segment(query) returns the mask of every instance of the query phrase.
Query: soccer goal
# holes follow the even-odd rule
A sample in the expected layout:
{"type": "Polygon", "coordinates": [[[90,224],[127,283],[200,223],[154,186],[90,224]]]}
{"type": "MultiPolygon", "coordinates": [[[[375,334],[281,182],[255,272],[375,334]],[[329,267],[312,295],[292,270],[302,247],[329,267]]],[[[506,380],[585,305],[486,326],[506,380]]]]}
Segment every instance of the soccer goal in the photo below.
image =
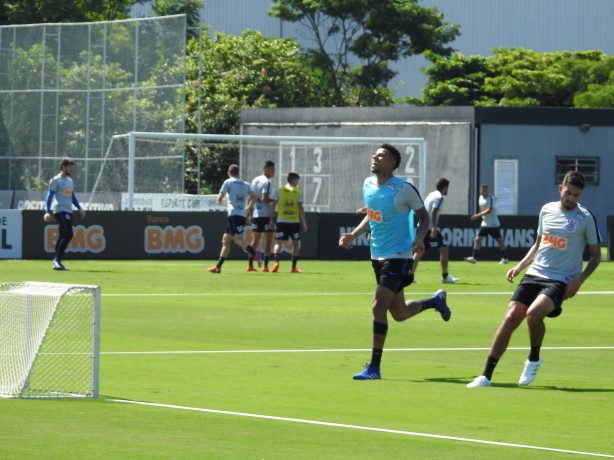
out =
{"type": "MultiPolygon", "coordinates": [[[[122,209],[135,209],[139,201],[156,192],[170,195],[177,192],[178,181],[169,179],[185,172],[185,177],[197,187],[189,192],[198,195],[205,193],[217,194],[222,183],[227,178],[226,171],[230,163],[240,164],[241,177],[248,181],[261,174],[264,162],[269,159],[276,163],[275,187],[284,186],[288,172],[297,172],[301,177],[300,185],[304,195],[304,209],[309,212],[353,212],[363,204],[359,190],[365,177],[370,174],[370,158],[381,143],[387,142],[396,146],[404,156],[396,174],[414,184],[424,197],[425,191],[426,162],[427,146],[424,138],[405,138],[292,136],[224,135],[140,132],[133,132],[114,139],[115,147],[109,156],[99,183],[122,184],[124,192],[122,209]]],[[[195,204],[193,209],[176,209],[181,210],[199,210],[200,205],[195,204]]]]}
{"type": "Polygon", "coordinates": [[[100,287],[93,286],[33,282],[0,283],[0,397],[18,398],[98,398],[99,365],[100,287]]]}

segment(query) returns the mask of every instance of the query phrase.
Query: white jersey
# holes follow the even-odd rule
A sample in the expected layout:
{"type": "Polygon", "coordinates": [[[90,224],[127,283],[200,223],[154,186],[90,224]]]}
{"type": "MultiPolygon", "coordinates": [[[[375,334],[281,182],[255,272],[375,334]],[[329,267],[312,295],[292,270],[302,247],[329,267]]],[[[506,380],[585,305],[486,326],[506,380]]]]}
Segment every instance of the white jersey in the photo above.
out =
{"type": "Polygon", "coordinates": [[[480,194],[479,201],[479,207],[481,211],[487,208],[490,208],[490,212],[487,214],[482,216],[482,220],[481,227],[500,227],[500,222],[497,214],[496,207],[496,199],[493,195],[488,195],[484,197],[480,194]]]}
{"type": "Polygon", "coordinates": [[[424,202],[424,205],[428,213],[430,219],[429,222],[429,229],[432,229],[433,226],[432,211],[436,209],[439,215],[442,211],[444,201],[444,197],[440,192],[436,190],[428,194],[424,202]]]}
{"type": "Polygon", "coordinates": [[[227,195],[227,208],[229,216],[241,216],[246,217],[246,208],[249,196],[253,192],[250,184],[239,178],[231,177],[224,182],[221,188],[220,193],[227,195]]]}
{"type": "Polygon", "coordinates": [[[538,228],[536,238],[540,238],[540,244],[533,262],[527,271],[527,275],[561,281],[567,284],[581,273],[583,266],[583,251],[587,244],[592,245],[601,243],[601,239],[598,231],[595,217],[585,208],[579,204],[575,209],[567,211],[559,208],[559,202],[552,202],[544,205],[540,211],[538,228]]]}
{"type": "Polygon", "coordinates": [[[251,186],[257,197],[257,199],[253,214],[253,217],[270,217],[271,213],[271,203],[266,203],[262,202],[262,198],[263,194],[267,193],[270,199],[273,196],[271,182],[269,178],[263,174],[257,177],[252,181],[251,186]]]}

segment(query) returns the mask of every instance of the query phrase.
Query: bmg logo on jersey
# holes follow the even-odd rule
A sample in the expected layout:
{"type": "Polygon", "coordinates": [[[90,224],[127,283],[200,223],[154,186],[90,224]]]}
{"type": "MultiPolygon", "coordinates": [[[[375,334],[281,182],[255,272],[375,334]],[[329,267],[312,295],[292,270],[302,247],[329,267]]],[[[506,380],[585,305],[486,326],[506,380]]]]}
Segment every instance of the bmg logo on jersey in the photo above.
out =
{"type": "Polygon", "coordinates": [[[563,237],[560,237],[552,235],[544,234],[541,241],[543,245],[548,245],[553,246],[564,251],[567,247],[567,238],[563,237]]]}
{"type": "Polygon", "coordinates": [[[164,227],[158,226],[149,226],[145,227],[145,252],[150,254],[171,253],[182,253],[186,252],[193,253],[199,253],[203,251],[205,246],[205,240],[200,226],[194,225],[186,228],[182,226],[168,226],[164,227]]]}
{"type": "MultiPolygon", "coordinates": [[[[73,236],[65,252],[89,253],[100,253],[104,251],[106,247],[106,238],[104,234],[104,228],[99,225],[94,225],[87,227],[81,225],[73,226],[73,236]]],[[[46,253],[54,253],[57,240],[59,236],[59,225],[46,225],[44,232],[44,248],[46,253]]]]}

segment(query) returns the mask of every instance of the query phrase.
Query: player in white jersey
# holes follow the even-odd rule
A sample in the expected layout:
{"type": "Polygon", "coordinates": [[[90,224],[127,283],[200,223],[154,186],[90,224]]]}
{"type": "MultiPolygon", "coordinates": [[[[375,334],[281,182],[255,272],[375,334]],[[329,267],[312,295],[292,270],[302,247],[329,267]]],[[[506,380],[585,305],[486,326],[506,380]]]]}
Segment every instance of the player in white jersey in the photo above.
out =
{"type": "Polygon", "coordinates": [[[506,246],[500,232],[500,223],[496,209],[496,198],[488,193],[488,186],[483,183],[480,187],[479,207],[481,212],[469,216],[472,221],[482,220],[481,226],[475,238],[472,256],[463,258],[465,261],[475,264],[478,259],[478,254],[481,248],[482,241],[485,237],[490,236],[498,242],[501,253],[500,264],[506,264],[509,262],[506,256],[506,246]]]}
{"type": "Polygon", "coordinates": [[[45,213],[43,218],[45,222],[51,222],[55,219],[58,223],[59,231],[58,239],[56,243],[53,265],[53,270],[67,270],[62,263],[63,255],[70,241],[73,237],[72,215],[73,205],[78,209],[82,218],[85,218],[85,212],[82,208],[74,192],[74,185],[71,177],[74,163],[71,159],[63,159],[60,165],[60,173],[53,177],[50,182],[45,202],[45,213]],[[52,205],[54,198],[56,203],[52,214],[52,205]]]}
{"type": "Polygon", "coordinates": [[[434,248],[438,250],[440,254],[440,262],[442,273],[442,283],[456,283],[460,280],[449,275],[448,271],[449,255],[449,249],[438,227],[439,218],[442,213],[444,202],[444,198],[448,192],[450,182],[445,178],[440,178],[436,185],[436,190],[430,193],[425,200],[424,204],[430,218],[429,230],[426,234],[424,240],[424,250],[414,253],[413,258],[413,266],[412,271],[415,275],[420,260],[429,248],[434,248]]]}
{"type": "Polygon", "coordinates": [[[446,302],[446,291],[438,290],[431,298],[417,301],[413,300],[405,301],[404,288],[410,285],[413,279],[411,270],[412,260],[412,253],[422,249],[424,237],[428,228],[429,217],[421,198],[414,186],[393,175],[401,160],[401,153],[391,144],[383,144],[375,153],[372,158],[371,170],[374,175],[366,179],[363,186],[363,195],[368,213],[360,224],[350,233],[343,233],[338,244],[347,249],[351,248],[352,241],[358,236],[370,229],[371,233],[370,243],[371,257],[377,285],[372,305],[373,323],[372,353],[370,362],[363,371],[353,376],[353,380],[372,380],[381,378],[380,365],[388,327],[388,311],[395,321],[404,321],[428,309],[436,309],[446,322],[450,319],[451,313],[446,302]],[[413,242],[410,238],[409,218],[409,209],[413,209],[419,220],[416,238],[413,242]]]}
{"type": "Polygon", "coordinates": [[[578,202],[585,185],[585,177],[577,171],[570,171],[565,176],[562,183],[559,187],[560,201],[545,204],[540,211],[536,241],[527,254],[518,264],[507,272],[506,277],[510,282],[528,266],[529,268],[510,300],[507,312],[494,337],[483,374],[467,385],[471,388],[489,386],[495,367],[506,350],[513,333],[526,317],[529,333],[531,350],[519,380],[519,385],[526,386],[534,380],[542,362],[540,351],[545,335],[545,317],[555,318],[561,314],[563,301],[573,297],[599,264],[601,259],[600,237],[594,216],[578,202]],[[587,244],[591,256],[584,269],[582,256],[587,244]]]}
{"type": "MultiPolygon", "coordinates": [[[[257,252],[261,244],[263,238],[263,272],[268,272],[268,265],[271,255],[273,230],[270,225],[271,207],[273,193],[272,190],[271,178],[275,176],[275,162],[268,160],[264,163],[263,174],[253,179],[251,186],[255,193],[257,198],[252,215],[248,215],[248,221],[254,226],[252,236],[251,245],[257,252]]],[[[254,258],[249,256],[247,271],[258,271],[253,265],[254,258]]]]}
{"type": "Polygon", "coordinates": [[[221,273],[221,267],[225,260],[230,255],[231,245],[233,242],[257,260],[259,260],[256,252],[252,246],[243,238],[243,232],[245,227],[247,214],[250,212],[256,200],[256,196],[249,183],[242,180],[239,176],[239,166],[235,164],[231,164],[228,170],[228,178],[223,184],[218,195],[217,200],[218,204],[223,204],[225,196],[227,198],[228,220],[228,227],[222,238],[222,246],[219,259],[216,265],[207,269],[212,273],[221,273]]]}

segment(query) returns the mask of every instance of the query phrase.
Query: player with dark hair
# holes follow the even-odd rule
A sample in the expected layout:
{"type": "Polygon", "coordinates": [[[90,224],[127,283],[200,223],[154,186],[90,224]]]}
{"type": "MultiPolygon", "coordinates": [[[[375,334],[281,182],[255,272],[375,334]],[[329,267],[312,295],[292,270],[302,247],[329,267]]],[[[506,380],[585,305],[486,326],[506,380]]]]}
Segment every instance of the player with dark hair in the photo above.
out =
{"type": "Polygon", "coordinates": [[[446,291],[438,290],[432,297],[424,300],[405,300],[404,289],[412,283],[412,251],[416,252],[423,248],[423,241],[428,227],[429,217],[419,193],[414,186],[393,175],[394,170],[400,165],[401,158],[400,151],[390,144],[382,144],[372,156],[371,170],[374,175],[366,178],[363,187],[363,196],[367,209],[367,214],[360,224],[350,233],[343,233],[338,245],[347,249],[351,248],[352,241],[370,228],[371,232],[370,245],[371,257],[377,285],[372,305],[373,319],[373,331],[371,360],[363,371],[353,376],[354,380],[381,379],[380,366],[388,328],[388,312],[395,321],[404,321],[428,309],[435,309],[446,322],[450,319],[451,313],[446,302],[446,291]],[[408,214],[412,208],[419,219],[419,223],[415,240],[411,241],[408,214]]]}
{"type": "Polygon", "coordinates": [[[429,247],[436,248],[440,254],[440,262],[442,273],[442,283],[456,283],[460,280],[449,275],[448,271],[449,255],[449,248],[445,242],[441,233],[438,228],[439,218],[442,213],[444,198],[448,193],[450,181],[445,178],[440,178],[436,184],[436,190],[428,194],[424,203],[430,218],[430,224],[429,229],[424,238],[424,244],[423,249],[414,253],[412,272],[416,273],[419,262],[429,247]]]}
{"type": "Polygon", "coordinates": [[[479,206],[480,212],[469,216],[472,221],[482,220],[479,231],[475,238],[472,256],[463,258],[465,261],[475,264],[478,260],[478,254],[481,248],[481,242],[485,237],[490,236],[498,242],[500,248],[501,254],[500,264],[507,264],[509,261],[506,256],[506,246],[501,235],[500,224],[496,209],[496,201],[495,197],[489,194],[488,184],[481,184],[480,189],[479,206]]]}
{"type": "Polygon", "coordinates": [[[251,256],[259,261],[257,253],[254,249],[243,237],[243,233],[245,226],[247,213],[250,212],[253,205],[256,200],[256,195],[249,184],[239,177],[239,165],[233,164],[228,167],[228,178],[223,184],[217,197],[218,204],[222,205],[226,196],[228,197],[227,203],[228,215],[228,226],[222,238],[222,246],[219,259],[216,265],[208,269],[209,272],[219,274],[223,263],[230,253],[232,242],[240,247],[251,256]]]}
{"type": "Polygon", "coordinates": [[[48,191],[46,195],[44,221],[51,222],[55,219],[58,223],[59,227],[59,236],[56,244],[53,265],[53,270],[67,270],[62,263],[63,255],[70,242],[73,237],[72,214],[73,210],[73,205],[79,210],[81,218],[84,218],[86,213],[82,208],[74,192],[74,188],[73,181],[71,177],[73,171],[74,161],[65,157],[60,164],[60,172],[50,180],[48,191]],[[54,198],[56,203],[52,214],[52,205],[54,198]]]}
{"type": "MultiPolygon", "coordinates": [[[[253,233],[251,245],[257,252],[262,240],[263,238],[263,272],[268,272],[268,264],[271,256],[273,230],[270,224],[271,208],[272,198],[271,179],[275,174],[275,162],[267,160],[264,165],[262,175],[258,176],[252,181],[251,186],[255,193],[257,198],[252,214],[248,216],[248,221],[254,225],[253,233]]],[[[247,271],[258,271],[253,265],[254,259],[250,254],[247,271]]]]}
{"type": "Polygon", "coordinates": [[[275,191],[272,199],[271,212],[271,226],[275,227],[274,263],[273,267],[271,271],[275,273],[279,270],[281,244],[289,239],[292,239],[292,273],[301,273],[301,270],[297,268],[297,263],[299,258],[301,231],[301,224],[304,232],[308,232],[308,228],[303,207],[303,194],[301,190],[298,186],[300,179],[299,173],[290,172],[287,177],[287,184],[275,191]]]}
{"type": "Polygon", "coordinates": [[[519,380],[519,385],[524,386],[529,385],[534,380],[543,361],[539,354],[546,333],[545,318],[557,318],[562,312],[562,302],[576,295],[582,285],[599,265],[601,258],[600,237],[595,218],[590,211],[578,203],[585,186],[585,178],[580,172],[572,171],[567,173],[558,188],[560,196],[559,201],[547,203],[541,208],[535,243],[521,261],[507,272],[506,277],[510,282],[528,266],[529,268],[509,301],[507,312],[494,337],[483,373],[466,386],[472,388],[490,386],[494,369],[507,348],[513,333],[526,317],[530,339],[530,352],[519,380]],[[583,252],[587,244],[589,249],[590,258],[583,271],[583,252]]]}

